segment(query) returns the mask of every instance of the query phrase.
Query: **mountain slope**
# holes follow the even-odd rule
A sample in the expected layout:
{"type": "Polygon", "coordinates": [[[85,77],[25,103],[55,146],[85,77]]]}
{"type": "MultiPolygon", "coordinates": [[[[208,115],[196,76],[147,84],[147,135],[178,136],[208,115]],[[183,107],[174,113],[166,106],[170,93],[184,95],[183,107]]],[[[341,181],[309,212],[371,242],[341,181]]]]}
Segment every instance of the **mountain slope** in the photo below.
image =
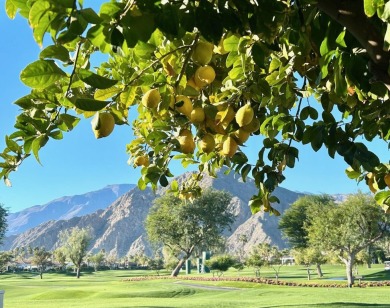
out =
{"type": "MultiPolygon", "coordinates": [[[[43,246],[51,250],[58,246],[58,235],[61,230],[77,226],[91,228],[93,238],[90,251],[95,252],[103,249],[107,252],[115,253],[119,256],[132,255],[141,252],[151,255],[152,250],[147,240],[144,225],[144,221],[155,198],[164,193],[166,189],[161,189],[154,193],[148,188],[142,192],[136,187],[119,198],[106,209],[81,217],[75,217],[69,220],[53,221],[46,222],[17,236],[11,240],[6,240],[3,249],[7,250],[20,246],[43,246]]],[[[251,214],[248,204],[250,197],[258,192],[251,178],[244,184],[241,178],[234,174],[224,175],[220,173],[217,179],[205,175],[200,184],[205,188],[212,187],[216,189],[228,191],[233,195],[229,206],[236,216],[236,220],[231,231],[226,231],[225,235],[229,237],[228,242],[229,250],[233,252],[242,249],[249,250],[249,244],[256,244],[264,240],[280,247],[286,247],[286,244],[277,228],[279,217],[271,216],[267,213],[251,214]],[[247,235],[248,243],[242,243],[239,239],[240,235],[247,235]]],[[[293,202],[301,195],[279,187],[275,192],[282,203],[273,205],[282,213],[293,202]]],[[[186,173],[176,179],[180,182],[187,181],[192,173],[186,173]]]]}
{"type": "Polygon", "coordinates": [[[37,205],[26,209],[16,213],[12,213],[7,217],[8,225],[7,236],[18,234],[23,232],[49,220],[66,220],[77,216],[81,216],[95,212],[100,209],[104,209],[119,197],[136,186],[133,184],[119,184],[117,185],[110,185],[99,190],[80,195],[61,197],[43,205],[37,205]]]}

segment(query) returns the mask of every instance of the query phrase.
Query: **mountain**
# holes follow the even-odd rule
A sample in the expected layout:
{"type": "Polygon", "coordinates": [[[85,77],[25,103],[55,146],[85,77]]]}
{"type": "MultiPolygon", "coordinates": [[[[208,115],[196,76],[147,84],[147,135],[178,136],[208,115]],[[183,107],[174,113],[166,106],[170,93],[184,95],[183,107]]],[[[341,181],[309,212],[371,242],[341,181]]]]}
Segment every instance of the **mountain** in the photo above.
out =
{"type": "MultiPolygon", "coordinates": [[[[61,230],[76,227],[87,227],[91,229],[93,237],[91,245],[91,253],[104,249],[109,253],[114,253],[119,256],[132,255],[141,252],[151,255],[152,250],[148,242],[144,226],[144,222],[154,199],[160,195],[165,193],[166,189],[162,188],[154,192],[148,188],[142,191],[135,188],[116,199],[107,209],[80,217],[74,217],[68,220],[48,221],[17,236],[6,238],[3,245],[4,251],[20,246],[43,246],[51,250],[58,247],[58,235],[61,230]]],[[[229,207],[237,217],[231,231],[226,231],[225,234],[228,238],[227,243],[230,251],[249,250],[251,245],[266,241],[283,249],[287,245],[277,228],[279,217],[265,213],[251,214],[248,204],[251,197],[258,192],[252,179],[248,179],[244,184],[241,178],[233,173],[225,176],[221,171],[216,179],[205,175],[199,184],[204,188],[212,187],[219,190],[224,190],[231,193],[232,197],[229,207]],[[240,241],[242,235],[246,236],[247,242],[240,241]]],[[[277,188],[275,194],[280,200],[280,204],[274,204],[275,208],[282,213],[301,195],[282,188],[277,188]]],[[[185,173],[177,178],[178,182],[187,181],[193,173],[185,173]]]]}
{"type": "Polygon", "coordinates": [[[104,209],[119,197],[136,186],[133,184],[119,184],[117,185],[110,185],[96,191],[90,192],[80,195],[61,197],[43,205],[38,205],[28,208],[16,213],[11,213],[7,218],[8,228],[6,236],[19,234],[49,220],[67,220],[77,216],[81,216],[95,212],[100,209],[104,209]]]}

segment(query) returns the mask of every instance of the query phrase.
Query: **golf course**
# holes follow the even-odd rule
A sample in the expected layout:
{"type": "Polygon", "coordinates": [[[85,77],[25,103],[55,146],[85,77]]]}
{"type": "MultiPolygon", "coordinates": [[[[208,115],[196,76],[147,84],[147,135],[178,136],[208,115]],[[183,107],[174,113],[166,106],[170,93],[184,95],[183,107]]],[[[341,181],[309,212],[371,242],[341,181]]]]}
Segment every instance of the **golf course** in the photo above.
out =
{"type": "MultiPolygon", "coordinates": [[[[232,269],[224,273],[221,278],[213,277],[213,273],[205,274],[193,273],[189,275],[181,274],[175,279],[165,277],[169,272],[161,271],[158,277],[155,271],[127,270],[118,270],[91,272],[82,272],[81,279],[76,279],[74,273],[44,273],[42,280],[37,273],[0,274],[0,289],[5,291],[4,298],[4,308],[33,308],[37,307],[54,308],[81,308],[92,307],[96,308],[153,307],[304,307],[390,307],[389,286],[383,286],[385,281],[390,281],[390,271],[385,271],[382,265],[373,265],[371,269],[363,266],[358,267],[359,275],[363,276],[361,288],[356,281],[354,288],[346,288],[344,267],[340,265],[323,265],[324,277],[319,279],[313,271],[311,281],[307,280],[306,269],[301,266],[284,266],[280,272],[280,281],[304,285],[300,286],[273,285],[243,281],[226,281],[239,279],[244,280],[255,277],[252,269],[246,267],[242,272],[232,269]],[[208,279],[214,281],[205,281],[201,279],[208,279]]],[[[269,268],[265,268],[261,270],[261,278],[273,279],[274,271],[269,268]]]]}

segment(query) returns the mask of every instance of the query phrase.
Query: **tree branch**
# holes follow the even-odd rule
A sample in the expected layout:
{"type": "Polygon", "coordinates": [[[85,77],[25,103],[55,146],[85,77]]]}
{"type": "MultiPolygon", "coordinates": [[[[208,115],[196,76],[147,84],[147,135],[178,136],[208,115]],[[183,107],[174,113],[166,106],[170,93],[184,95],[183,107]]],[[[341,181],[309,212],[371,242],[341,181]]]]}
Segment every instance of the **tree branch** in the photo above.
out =
{"type": "Polygon", "coordinates": [[[390,56],[389,52],[384,50],[384,39],[378,29],[373,25],[365,14],[363,0],[318,0],[317,7],[321,11],[346,28],[357,40],[366,51],[371,60],[369,68],[374,77],[373,81],[383,81],[387,87],[390,88],[390,77],[387,72],[389,64],[390,56]]]}

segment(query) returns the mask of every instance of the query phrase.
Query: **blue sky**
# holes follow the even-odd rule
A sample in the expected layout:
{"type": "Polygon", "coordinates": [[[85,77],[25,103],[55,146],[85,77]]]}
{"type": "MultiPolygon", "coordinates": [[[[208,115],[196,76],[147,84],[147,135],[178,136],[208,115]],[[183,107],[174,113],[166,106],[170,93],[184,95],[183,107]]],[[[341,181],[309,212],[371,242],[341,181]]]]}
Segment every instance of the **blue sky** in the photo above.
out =
{"type": "MultiPolygon", "coordinates": [[[[1,181],[0,186],[0,202],[14,212],[38,204],[44,204],[56,198],[67,195],[81,194],[90,191],[99,189],[109,184],[126,183],[137,183],[140,173],[140,169],[135,169],[127,164],[128,157],[125,151],[126,143],[132,140],[131,126],[117,126],[110,137],[96,140],[92,133],[89,119],[83,119],[73,132],[64,135],[64,139],[59,141],[51,140],[40,152],[41,165],[32,157],[24,161],[17,172],[11,174],[12,188],[6,187],[1,181]]],[[[36,60],[40,51],[33,39],[31,31],[26,20],[19,16],[13,21],[9,20],[2,6],[0,13],[3,42],[0,54],[2,61],[2,73],[0,77],[1,108],[0,117],[0,150],[4,149],[4,135],[13,133],[13,124],[19,108],[11,103],[16,99],[29,93],[29,89],[22,84],[19,79],[20,72],[27,64],[36,60]]],[[[323,148],[315,154],[310,146],[300,147],[300,158],[294,170],[286,170],[287,180],[282,183],[282,187],[297,191],[316,193],[353,193],[359,189],[366,191],[366,186],[348,179],[344,172],[347,166],[341,158],[331,159],[323,148]]],[[[383,160],[388,158],[388,151],[384,142],[375,142],[371,148],[383,160]]],[[[245,151],[254,159],[257,155],[258,149],[256,145],[262,140],[254,138],[245,151]]],[[[177,165],[172,170],[177,176],[186,170],[177,165]]],[[[90,1],[85,1],[86,8],[90,1]]],[[[136,113],[135,109],[129,113],[136,113]]]]}

